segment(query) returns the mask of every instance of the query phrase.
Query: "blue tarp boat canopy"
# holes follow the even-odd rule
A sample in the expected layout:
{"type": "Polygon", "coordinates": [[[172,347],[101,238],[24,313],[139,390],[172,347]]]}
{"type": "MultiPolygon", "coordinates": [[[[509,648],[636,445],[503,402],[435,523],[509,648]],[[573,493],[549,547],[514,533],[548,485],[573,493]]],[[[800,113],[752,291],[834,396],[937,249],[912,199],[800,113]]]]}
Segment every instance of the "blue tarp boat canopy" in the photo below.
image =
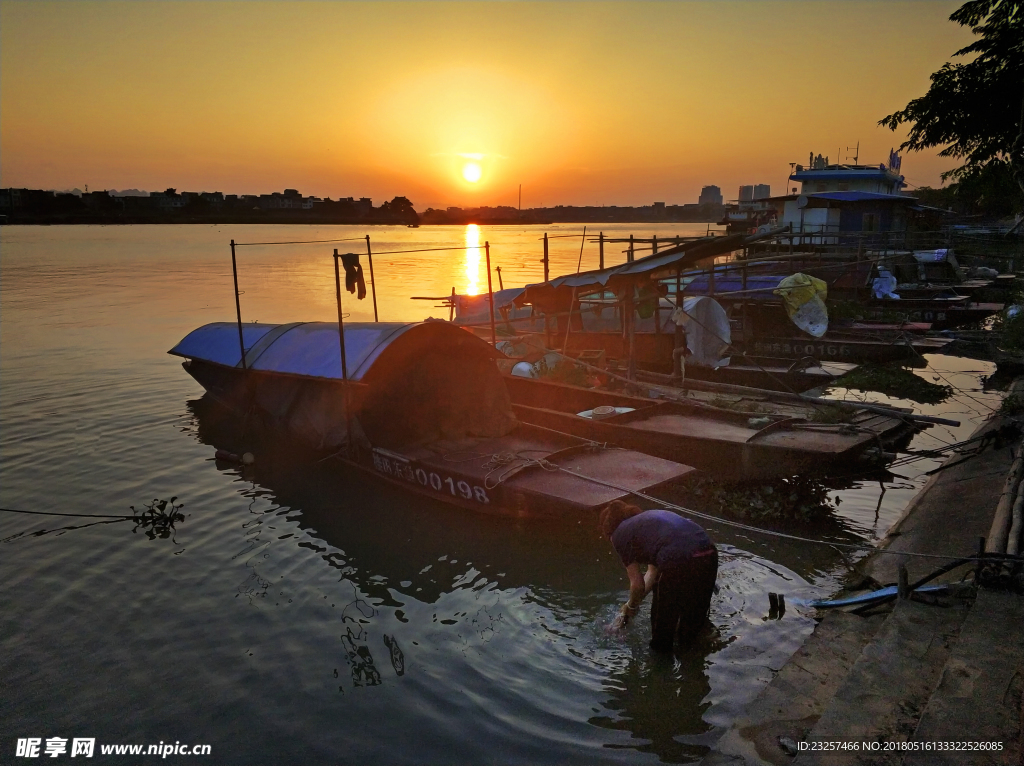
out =
{"type": "MultiPolygon", "coordinates": [[[[243,324],[243,337],[246,348],[246,365],[249,369],[329,379],[342,379],[338,325],[330,322],[307,322],[280,325],[270,324],[243,324]]],[[[397,338],[423,323],[350,323],[345,326],[346,362],[349,380],[360,381],[386,347],[397,338]]],[[[167,353],[231,367],[242,367],[238,336],[238,324],[230,322],[216,322],[201,327],[190,333],[167,353]]]]}
{"type": "MultiPolygon", "coordinates": [[[[714,298],[727,297],[730,292],[742,292],[744,301],[780,301],[779,297],[772,292],[788,274],[748,274],[745,286],[742,275],[734,270],[723,274],[716,269],[714,298]]],[[[700,274],[688,279],[683,289],[684,295],[710,295],[710,280],[707,274],[700,274]]],[[[668,285],[672,291],[675,285],[669,280],[668,285]]]]}

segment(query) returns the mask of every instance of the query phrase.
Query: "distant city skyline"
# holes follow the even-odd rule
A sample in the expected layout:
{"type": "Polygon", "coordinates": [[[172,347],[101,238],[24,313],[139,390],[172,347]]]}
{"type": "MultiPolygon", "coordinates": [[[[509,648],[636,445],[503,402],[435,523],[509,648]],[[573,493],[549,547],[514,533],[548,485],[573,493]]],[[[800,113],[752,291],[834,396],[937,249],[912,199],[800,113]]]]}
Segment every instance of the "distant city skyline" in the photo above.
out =
{"type": "MultiPolygon", "coordinates": [[[[737,0],[729,3],[443,3],[213,3],[2,0],[0,12],[0,187],[226,191],[254,195],[288,187],[321,197],[410,198],[418,208],[518,205],[520,184],[523,206],[688,204],[697,200],[703,186],[718,185],[727,201],[742,184],[761,183],[784,190],[791,165],[817,152],[843,161],[858,145],[860,163],[884,162],[904,137],[877,126],[877,121],[926,91],[930,76],[973,36],[947,19],[959,2],[921,2],[737,0]]],[[[930,152],[908,155],[902,166],[910,186],[939,185],[939,174],[958,164],[930,152]]]]}
{"type": "MultiPolygon", "coordinates": [[[[300,196],[318,199],[352,199],[351,195],[343,196],[339,194],[322,196],[301,194],[301,190],[289,189],[259,192],[254,194],[237,194],[221,189],[185,189],[171,186],[160,190],[149,190],[133,188],[117,189],[89,189],[86,184],[83,188],[74,187],[61,189],[51,188],[41,190],[58,194],[74,194],[80,196],[98,192],[105,192],[114,197],[137,196],[161,196],[166,192],[173,189],[176,193],[184,195],[200,195],[219,194],[226,197],[251,197],[255,198],[279,195],[283,192],[298,192],[300,196]]],[[[717,185],[704,185],[697,199],[666,203],[660,200],[652,200],[641,203],[648,206],[654,204],[685,205],[701,204],[720,205],[726,201],[717,185]],[[705,200],[706,192],[712,195],[705,200]]],[[[415,207],[424,210],[430,207],[444,209],[453,205],[440,206],[423,204],[415,207]]],[[[516,205],[499,204],[494,206],[508,207],[515,209],[516,205]]],[[[19,188],[29,187],[8,187],[0,186],[0,189],[19,188]]],[[[491,206],[484,203],[479,203],[475,206],[491,206]]],[[[615,202],[608,205],[613,207],[615,202]]]]}

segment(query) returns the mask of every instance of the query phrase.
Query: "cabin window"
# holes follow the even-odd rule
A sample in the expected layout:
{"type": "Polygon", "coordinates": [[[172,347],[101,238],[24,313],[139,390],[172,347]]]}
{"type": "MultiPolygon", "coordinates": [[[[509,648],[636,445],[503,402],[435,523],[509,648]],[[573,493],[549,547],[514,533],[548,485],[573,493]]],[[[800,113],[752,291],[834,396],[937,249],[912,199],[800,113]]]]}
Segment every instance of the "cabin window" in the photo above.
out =
{"type": "Polygon", "coordinates": [[[863,215],[862,231],[875,232],[879,230],[877,214],[872,213],[867,213],[863,215]]]}
{"type": "Polygon", "coordinates": [[[838,186],[838,190],[841,191],[849,191],[849,183],[839,183],[838,186]]]}
{"type": "Polygon", "coordinates": [[[822,182],[818,182],[820,183],[816,183],[815,192],[825,192],[827,188],[827,184],[822,182]]]}

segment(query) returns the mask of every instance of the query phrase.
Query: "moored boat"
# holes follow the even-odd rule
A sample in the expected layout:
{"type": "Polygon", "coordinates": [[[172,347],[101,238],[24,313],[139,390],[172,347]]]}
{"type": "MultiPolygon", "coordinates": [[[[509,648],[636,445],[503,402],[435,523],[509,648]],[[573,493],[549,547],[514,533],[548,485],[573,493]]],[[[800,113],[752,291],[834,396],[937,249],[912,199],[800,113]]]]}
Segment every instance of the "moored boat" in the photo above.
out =
{"type": "Polygon", "coordinates": [[[828,471],[841,462],[846,464],[873,446],[884,445],[912,432],[914,427],[897,415],[866,411],[854,412],[840,422],[816,422],[809,417],[760,412],[738,411],[704,402],[656,400],[524,378],[510,378],[507,382],[516,416],[522,421],[693,465],[721,479],[746,480],[828,471]]]}
{"type": "Polygon", "coordinates": [[[635,490],[645,491],[687,475],[693,468],[633,451],[608,449],[582,437],[550,431],[516,420],[505,384],[493,361],[496,353],[487,343],[446,322],[417,323],[349,323],[341,336],[333,323],[256,324],[214,323],[196,329],[168,352],[185,358],[184,368],[216,399],[241,417],[256,417],[272,429],[283,429],[336,458],[381,479],[441,501],[481,511],[513,515],[558,515],[592,511],[635,490]]]}
{"type": "Polygon", "coordinates": [[[889,338],[880,338],[878,332],[848,329],[831,331],[819,338],[787,336],[778,337],[768,336],[755,338],[748,345],[755,354],[760,354],[794,358],[806,356],[814,359],[877,364],[919,359],[924,353],[942,353],[945,347],[951,342],[951,338],[937,338],[905,335],[901,332],[893,332],[889,338]]]}

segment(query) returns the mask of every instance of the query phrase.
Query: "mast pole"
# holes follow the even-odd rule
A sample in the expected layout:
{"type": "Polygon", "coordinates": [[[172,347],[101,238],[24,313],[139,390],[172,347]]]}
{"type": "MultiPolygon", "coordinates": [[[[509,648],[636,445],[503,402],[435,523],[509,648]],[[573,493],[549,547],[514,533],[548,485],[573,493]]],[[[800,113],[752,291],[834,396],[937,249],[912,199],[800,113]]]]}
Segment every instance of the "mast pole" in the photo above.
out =
{"type": "Polygon", "coordinates": [[[334,267],[336,282],[336,292],[338,323],[339,343],[340,347],[342,379],[347,383],[347,364],[345,348],[344,330],[341,297],[341,286],[339,266],[340,255],[338,253],[337,248],[334,251],[334,267]]]}
{"type": "Polygon", "coordinates": [[[494,298],[492,286],[491,269],[489,243],[485,241],[485,248],[487,275],[489,304],[490,322],[492,345],[496,345],[496,332],[494,306],[494,298]]]}
{"type": "Polygon", "coordinates": [[[246,352],[243,338],[242,323],[240,311],[240,300],[238,286],[236,256],[236,245],[233,238],[230,243],[231,251],[234,288],[234,293],[236,308],[237,325],[241,358],[241,362],[243,370],[247,370],[246,359],[245,360],[246,352]]]}
{"type": "Polygon", "coordinates": [[[370,241],[370,237],[367,233],[366,238],[366,243],[371,282],[371,288],[374,312],[374,321],[379,322],[375,285],[375,281],[370,241]]]}

